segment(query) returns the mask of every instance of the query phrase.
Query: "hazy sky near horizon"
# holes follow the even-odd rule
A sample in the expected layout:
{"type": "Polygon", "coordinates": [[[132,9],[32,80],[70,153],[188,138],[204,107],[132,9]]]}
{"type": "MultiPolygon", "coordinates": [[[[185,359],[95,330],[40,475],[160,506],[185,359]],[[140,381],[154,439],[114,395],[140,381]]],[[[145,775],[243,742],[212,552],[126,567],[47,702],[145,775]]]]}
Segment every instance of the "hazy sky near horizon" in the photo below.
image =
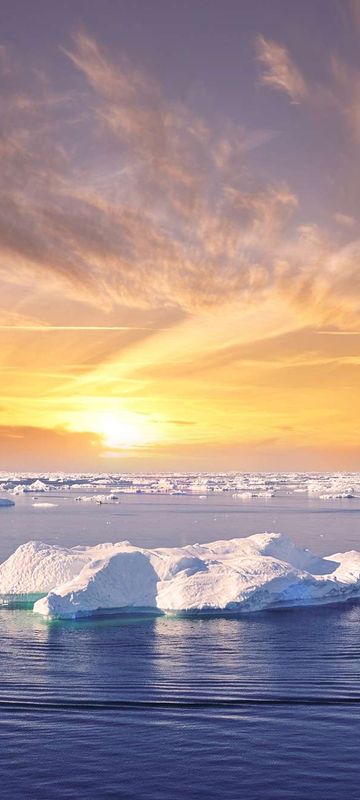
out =
{"type": "Polygon", "coordinates": [[[164,470],[169,469],[358,469],[360,446],[358,411],[360,361],[360,0],[112,0],[2,0],[0,11],[0,469],[164,470]]]}

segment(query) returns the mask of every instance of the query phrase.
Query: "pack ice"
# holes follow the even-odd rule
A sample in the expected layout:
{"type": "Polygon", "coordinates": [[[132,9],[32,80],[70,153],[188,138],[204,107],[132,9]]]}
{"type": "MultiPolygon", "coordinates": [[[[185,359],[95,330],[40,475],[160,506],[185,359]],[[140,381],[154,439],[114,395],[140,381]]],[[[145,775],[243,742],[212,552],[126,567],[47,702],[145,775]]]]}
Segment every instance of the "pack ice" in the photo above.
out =
{"type": "Polygon", "coordinates": [[[108,611],[154,611],[161,613],[249,612],[269,608],[310,605],[338,602],[360,597],[360,553],[353,551],[336,554],[322,558],[297,547],[284,535],[273,533],[264,533],[242,538],[174,548],[145,549],[132,546],[129,542],[83,547],[66,548],[37,542],[29,542],[19,547],[0,567],[0,593],[3,604],[10,604],[14,598],[28,601],[35,596],[34,611],[48,617],[75,618],[108,611]]]}

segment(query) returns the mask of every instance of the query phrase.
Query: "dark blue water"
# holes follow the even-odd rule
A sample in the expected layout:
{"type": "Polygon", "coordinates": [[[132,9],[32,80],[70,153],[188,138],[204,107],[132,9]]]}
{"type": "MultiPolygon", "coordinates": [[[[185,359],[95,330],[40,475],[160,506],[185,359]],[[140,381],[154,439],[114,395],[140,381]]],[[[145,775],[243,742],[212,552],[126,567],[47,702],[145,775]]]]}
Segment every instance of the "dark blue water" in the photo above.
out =
{"type": "Polygon", "coordinates": [[[245,619],[119,619],[73,623],[46,623],[27,612],[1,611],[0,711],[1,717],[1,796],[15,798],[122,798],[161,800],[191,798],[302,799],[309,796],[334,800],[359,797],[360,669],[360,606],[339,607],[262,613],[245,619]]]}
{"type": "MultiPolygon", "coordinates": [[[[118,798],[129,800],[240,800],[304,800],[309,797],[331,800],[358,800],[360,793],[360,605],[349,605],[264,612],[239,618],[180,619],[120,617],[76,622],[47,621],[25,610],[0,610],[0,797],[15,799],[118,798]]],[[[134,497],[120,507],[68,511],[72,506],[46,511],[19,503],[17,510],[5,510],[1,515],[2,550],[7,554],[26,537],[74,542],[122,538],[132,528],[138,544],[164,544],[250,533],[274,526],[318,552],[359,547],[358,505],[309,503],[292,498],[244,507],[218,499],[204,508],[200,500],[187,501],[179,508],[179,497],[158,500],[134,497]],[[126,525],[118,515],[129,512],[126,525]],[[276,518],[282,525],[262,524],[276,518]],[[109,526],[117,533],[106,536],[109,526]]]]}

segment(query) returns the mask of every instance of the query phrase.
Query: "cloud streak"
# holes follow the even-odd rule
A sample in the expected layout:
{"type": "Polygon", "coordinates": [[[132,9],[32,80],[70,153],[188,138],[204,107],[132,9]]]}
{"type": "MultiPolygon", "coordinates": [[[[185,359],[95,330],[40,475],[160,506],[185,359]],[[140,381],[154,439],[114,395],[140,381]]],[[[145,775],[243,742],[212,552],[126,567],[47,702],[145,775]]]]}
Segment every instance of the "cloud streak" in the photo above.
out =
{"type": "Polygon", "coordinates": [[[156,328],[146,328],[134,326],[115,326],[93,325],[48,325],[44,324],[34,325],[36,324],[28,325],[13,325],[9,324],[1,325],[0,323],[0,330],[23,331],[46,333],[53,331],[107,331],[111,332],[118,331],[138,331],[145,330],[149,331],[154,330],[159,330],[156,328]]]}
{"type": "MultiPolygon", "coordinates": [[[[52,103],[47,104],[47,91],[38,86],[36,92],[5,93],[6,121],[0,143],[2,186],[0,201],[0,271],[5,282],[32,281],[34,275],[54,288],[61,283],[63,290],[107,311],[118,304],[144,308],[166,304],[191,313],[237,299],[241,303],[265,290],[271,279],[272,267],[267,254],[281,238],[298,201],[284,184],[255,186],[248,176],[245,160],[252,134],[228,122],[220,133],[213,130],[182,105],[166,101],[158,87],[126,61],[115,66],[104,55],[95,41],[81,32],[65,55],[83,75],[88,87],[81,96],[81,113],[74,106],[80,102],[69,93],[56,99],[56,91],[51,92],[52,103]],[[70,125],[81,145],[81,159],[78,148],[65,146],[70,125]]],[[[254,141],[262,141],[259,132],[254,132],[254,141]]]]}
{"type": "MultiPolygon", "coordinates": [[[[107,313],[126,307],[145,310],[166,307],[185,317],[205,313],[226,306],[246,308],[280,296],[293,306],[302,323],[356,327],[360,293],[358,276],[359,243],[356,219],[343,213],[334,214],[346,242],[312,224],[295,225],[302,199],[284,182],[272,183],[252,175],[247,162],[249,150],[269,140],[265,131],[248,131],[228,120],[218,129],[194,114],[186,105],[168,99],[155,82],[124,58],[113,63],[95,40],[81,30],[63,54],[83,78],[81,88],[59,92],[41,77],[29,87],[17,79],[15,92],[8,66],[2,100],[5,111],[0,136],[0,275],[5,285],[44,285],[107,313]]],[[[286,48],[259,35],[256,52],[263,69],[263,83],[286,93],[293,102],[310,102],[314,89],[299,71],[286,48]]],[[[43,332],[57,330],[154,330],[153,326],[83,325],[68,326],[16,319],[13,329],[43,332]]],[[[338,67],[337,86],[345,84],[338,67]]]]}
{"type": "Polygon", "coordinates": [[[267,39],[261,35],[256,38],[256,52],[257,58],[262,67],[261,80],[263,84],[287,94],[291,99],[293,103],[299,103],[308,98],[309,90],[307,84],[301,72],[295,64],[287,48],[274,41],[267,39]]]}

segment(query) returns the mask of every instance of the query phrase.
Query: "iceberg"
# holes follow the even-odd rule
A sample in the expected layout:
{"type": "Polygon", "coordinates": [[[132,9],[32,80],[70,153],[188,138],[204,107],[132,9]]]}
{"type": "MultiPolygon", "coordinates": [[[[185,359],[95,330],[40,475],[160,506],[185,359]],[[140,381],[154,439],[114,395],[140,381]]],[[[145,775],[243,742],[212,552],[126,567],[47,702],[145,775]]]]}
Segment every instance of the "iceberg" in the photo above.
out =
{"type": "Polygon", "coordinates": [[[49,592],[46,597],[37,601],[34,606],[34,610],[47,616],[65,618],[74,618],[78,616],[86,616],[100,611],[121,609],[126,610],[154,610],[157,606],[157,574],[145,554],[134,548],[127,548],[120,552],[116,552],[102,559],[92,561],[85,566],[78,577],[49,592]]]}
{"type": "Polygon", "coordinates": [[[8,498],[0,498],[0,508],[3,507],[10,507],[15,505],[15,502],[12,500],[8,498]]]}
{"type": "Polygon", "coordinates": [[[9,604],[20,597],[27,603],[32,599],[34,612],[50,618],[78,618],[100,613],[144,611],[159,614],[245,613],[268,609],[342,602],[360,597],[360,552],[353,551],[321,557],[298,547],[283,534],[265,533],[242,538],[189,545],[183,547],[147,549],[133,546],[127,541],[100,544],[93,547],[81,546],[69,548],[37,542],[23,543],[0,567],[0,596],[3,604],[9,604]]]}
{"type": "Polygon", "coordinates": [[[88,561],[87,550],[83,553],[81,548],[64,548],[33,541],[20,546],[0,567],[0,596],[5,596],[35,594],[43,594],[48,592],[56,585],[76,577],[88,561]]]}

